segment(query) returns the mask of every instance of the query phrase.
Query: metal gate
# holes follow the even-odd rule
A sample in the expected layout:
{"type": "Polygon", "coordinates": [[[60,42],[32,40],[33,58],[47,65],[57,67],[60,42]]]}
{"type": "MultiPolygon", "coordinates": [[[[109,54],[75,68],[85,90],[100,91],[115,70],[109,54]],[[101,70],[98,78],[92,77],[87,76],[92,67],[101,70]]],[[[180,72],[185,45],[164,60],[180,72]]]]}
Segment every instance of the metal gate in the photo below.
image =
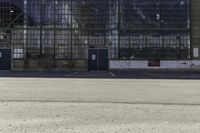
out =
{"type": "Polygon", "coordinates": [[[11,70],[11,49],[0,49],[0,70],[11,70]]]}
{"type": "Polygon", "coordinates": [[[91,71],[99,71],[108,70],[108,49],[89,49],[88,60],[88,70],[91,71]]]}
{"type": "Polygon", "coordinates": [[[0,70],[11,70],[11,39],[10,41],[11,37],[10,38],[11,31],[9,30],[1,30],[0,33],[0,70]]]}

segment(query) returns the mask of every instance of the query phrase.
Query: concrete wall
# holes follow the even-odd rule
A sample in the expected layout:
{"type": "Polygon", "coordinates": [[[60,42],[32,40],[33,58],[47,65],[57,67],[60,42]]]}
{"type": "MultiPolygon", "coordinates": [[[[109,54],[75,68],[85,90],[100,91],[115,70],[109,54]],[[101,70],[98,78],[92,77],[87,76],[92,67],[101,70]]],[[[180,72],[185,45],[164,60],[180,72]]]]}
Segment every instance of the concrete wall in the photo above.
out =
{"type": "Polygon", "coordinates": [[[111,70],[115,69],[118,70],[122,70],[139,69],[200,69],[200,60],[196,60],[188,61],[190,60],[174,61],[166,61],[164,60],[160,62],[160,67],[149,67],[148,65],[148,61],[146,60],[142,61],[126,60],[120,60],[122,61],[116,60],[111,60],[109,63],[109,69],[111,70]]]}
{"type": "MultiPolygon", "coordinates": [[[[192,38],[192,48],[198,48],[199,50],[198,50],[200,54],[200,51],[200,0],[191,0],[192,4],[191,2],[191,28],[192,34],[191,32],[192,38]]],[[[200,55],[198,57],[194,57],[194,59],[200,59],[200,55]]]]}
{"type": "Polygon", "coordinates": [[[146,69],[148,65],[148,61],[135,61],[123,60],[119,61],[121,60],[114,60],[112,61],[113,60],[109,61],[109,69],[146,69]]]}
{"type": "Polygon", "coordinates": [[[14,60],[12,64],[12,69],[15,70],[81,70],[79,71],[84,70],[88,70],[88,61],[86,60],[56,60],[55,62],[53,61],[47,61],[49,62],[42,60],[14,60]]]}

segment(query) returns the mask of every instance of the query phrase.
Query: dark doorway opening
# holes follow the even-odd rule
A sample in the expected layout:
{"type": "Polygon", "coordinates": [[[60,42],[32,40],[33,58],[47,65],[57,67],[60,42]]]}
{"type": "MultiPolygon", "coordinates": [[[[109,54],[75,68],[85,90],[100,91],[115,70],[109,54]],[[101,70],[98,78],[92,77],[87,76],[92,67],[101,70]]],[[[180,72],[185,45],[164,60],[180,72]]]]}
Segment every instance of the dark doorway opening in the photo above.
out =
{"type": "Polygon", "coordinates": [[[11,70],[11,49],[0,49],[0,70],[11,70]]]}
{"type": "Polygon", "coordinates": [[[108,49],[89,49],[88,58],[88,70],[91,71],[104,71],[108,70],[108,49]]]}

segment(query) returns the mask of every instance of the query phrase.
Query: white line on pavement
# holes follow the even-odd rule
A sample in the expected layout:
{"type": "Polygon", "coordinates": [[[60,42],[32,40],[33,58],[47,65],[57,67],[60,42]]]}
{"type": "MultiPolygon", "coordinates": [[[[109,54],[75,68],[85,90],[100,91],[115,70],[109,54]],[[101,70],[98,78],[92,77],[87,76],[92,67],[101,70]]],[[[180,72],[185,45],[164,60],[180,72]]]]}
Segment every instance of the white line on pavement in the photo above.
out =
{"type": "Polygon", "coordinates": [[[75,75],[79,73],[80,72],[76,72],[69,74],[65,75],[65,77],[70,77],[75,75]]]}
{"type": "Polygon", "coordinates": [[[116,75],[112,72],[109,73],[111,74],[113,78],[116,78],[116,75]]]}

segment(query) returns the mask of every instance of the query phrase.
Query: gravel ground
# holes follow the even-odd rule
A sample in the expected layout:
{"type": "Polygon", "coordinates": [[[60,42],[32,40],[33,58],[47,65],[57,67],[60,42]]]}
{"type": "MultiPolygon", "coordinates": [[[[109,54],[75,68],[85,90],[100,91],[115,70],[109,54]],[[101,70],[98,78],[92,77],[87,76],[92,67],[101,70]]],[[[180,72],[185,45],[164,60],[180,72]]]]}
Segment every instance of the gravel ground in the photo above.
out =
{"type": "Polygon", "coordinates": [[[200,110],[200,106],[190,106],[158,105],[140,105],[118,104],[99,104],[77,103],[30,103],[32,102],[24,103],[18,103],[14,102],[10,103],[5,102],[0,104],[1,108],[0,113],[0,131],[3,133],[67,133],[119,133],[163,133],[199,133],[200,129],[200,116],[199,114],[200,110]]]}
{"type": "Polygon", "coordinates": [[[82,79],[36,78],[0,78],[0,133],[199,133],[200,129],[200,80],[177,80],[133,79],[82,79]]]}

